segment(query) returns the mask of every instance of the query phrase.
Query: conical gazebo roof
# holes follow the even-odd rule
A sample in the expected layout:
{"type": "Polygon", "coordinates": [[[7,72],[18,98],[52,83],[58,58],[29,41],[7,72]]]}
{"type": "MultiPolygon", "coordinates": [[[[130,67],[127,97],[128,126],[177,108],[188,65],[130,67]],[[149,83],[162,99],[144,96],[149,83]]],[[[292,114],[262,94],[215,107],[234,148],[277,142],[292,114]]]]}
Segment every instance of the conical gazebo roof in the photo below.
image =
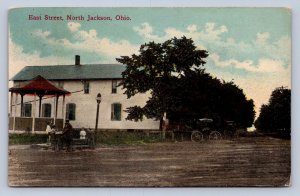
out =
{"type": "Polygon", "coordinates": [[[59,95],[57,96],[63,95],[67,95],[71,94],[70,92],[64,89],[57,86],[48,80],[39,75],[27,82],[25,82],[19,86],[15,86],[9,89],[10,92],[27,95],[59,95]]]}

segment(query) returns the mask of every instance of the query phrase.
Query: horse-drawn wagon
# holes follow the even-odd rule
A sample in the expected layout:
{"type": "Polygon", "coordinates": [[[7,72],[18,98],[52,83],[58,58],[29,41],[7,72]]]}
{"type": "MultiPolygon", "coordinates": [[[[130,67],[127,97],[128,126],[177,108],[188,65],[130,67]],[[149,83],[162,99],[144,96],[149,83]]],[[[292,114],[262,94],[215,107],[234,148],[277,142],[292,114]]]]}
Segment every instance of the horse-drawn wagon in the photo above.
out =
{"type": "Polygon", "coordinates": [[[217,125],[213,119],[209,118],[201,118],[189,122],[181,123],[175,123],[168,125],[167,131],[171,131],[176,135],[180,135],[181,140],[183,140],[183,135],[188,135],[188,137],[192,140],[190,141],[199,142],[206,140],[218,140],[227,138],[231,138],[235,137],[236,130],[236,126],[234,122],[232,121],[226,121],[221,125],[217,125]]]}
{"type": "Polygon", "coordinates": [[[87,129],[89,130],[83,129],[73,129],[72,127],[71,134],[66,134],[62,131],[51,132],[50,135],[50,142],[53,150],[58,151],[64,149],[65,147],[67,151],[73,150],[76,148],[94,148],[95,146],[95,134],[93,130],[87,129]]]}

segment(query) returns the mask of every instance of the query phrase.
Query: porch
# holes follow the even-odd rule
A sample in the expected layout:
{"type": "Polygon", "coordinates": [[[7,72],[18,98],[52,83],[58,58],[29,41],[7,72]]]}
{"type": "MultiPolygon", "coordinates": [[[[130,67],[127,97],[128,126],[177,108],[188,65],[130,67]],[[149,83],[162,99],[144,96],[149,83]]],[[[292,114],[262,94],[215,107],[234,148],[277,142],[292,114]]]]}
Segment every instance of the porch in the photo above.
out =
{"type": "MultiPolygon", "coordinates": [[[[16,132],[31,132],[33,129],[33,118],[31,117],[9,117],[9,130],[13,130],[16,132]]],[[[42,118],[36,117],[35,119],[34,130],[37,132],[45,132],[47,124],[47,122],[53,122],[59,130],[63,128],[63,119],[46,118],[42,118]]]]}
{"type": "Polygon", "coordinates": [[[47,80],[41,76],[37,76],[30,81],[26,81],[22,84],[18,86],[14,86],[8,90],[11,92],[10,103],[9,131],[14,131],[29,132],[34,133],[44,131],[46,130],[47,122],[52,122],[58,129],[62,129],[65,119],[64,111],[65,101],[65,96],[71,94],[71,93],[62,88],[59,87],[47,80]],[[42,101],[44,96],[53,97],[54,99],[54,115],[50,117],[42,117],[41,112],[42,101]],[[33,102],[32,100],[33,108],[30,107],[29,111],[24,108],[24,103],[23,98],[25,95],[34,97],[33,102]],[[62,115],[63,119],[57,118],[58,104],[59,96],[63,96],[62,111],[62,115]],[[20,107],[20,115],[18,116],[16,111],[17,107],[20,107]],[[18,95],[22,96],[21,97],[21,103],[18,102],[18,95]],[[36,113],[36,110],[38,102],[38,109],[36,113]],[[14,113],[12,111],[14,107],[14,113]]]}

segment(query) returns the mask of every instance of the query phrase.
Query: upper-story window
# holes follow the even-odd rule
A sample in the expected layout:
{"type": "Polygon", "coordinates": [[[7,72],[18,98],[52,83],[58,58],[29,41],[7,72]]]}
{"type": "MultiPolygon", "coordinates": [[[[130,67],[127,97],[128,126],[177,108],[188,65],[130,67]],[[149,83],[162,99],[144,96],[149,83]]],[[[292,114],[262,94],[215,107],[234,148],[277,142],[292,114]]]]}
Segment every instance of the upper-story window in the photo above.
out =
{"type": "Polygon", "coordinates": [[[119,103],[113,103],[111,106],[111,120],[114,121],[121,121],[121,111],[122,105],[119,103]]]}
{"type": "Polygon", "coordinates": [[[68,103],[67,105],[66,103],[66,119],[71,120],[75,120],[76,118],[75,119],[76,115],[76,104],[72,103],[68,103]]]}
{"type": "Polygon", "coordinates": [[[112,80],[112,93],[115,94],[117,93],[117,80],[112,80]]]}
{"type": "Polygon", "coordinates": [[[32,104],[30,103],[24,103],[23,105],[23,109],[21,113],[22,115],[22,117],[31,117],[32,113],[32,104]]]}
{"type": "Polygon", "coordinates": [[[42,116],[45,117],[51,117],[51,104],[49,103],[44,103],[42,106],[42,116]]]}
{"type": "Polygon", "coordinates": [[[84,94],[89,94],[90,86],[88,81],[85,81],[84,84],[84,94]]]}

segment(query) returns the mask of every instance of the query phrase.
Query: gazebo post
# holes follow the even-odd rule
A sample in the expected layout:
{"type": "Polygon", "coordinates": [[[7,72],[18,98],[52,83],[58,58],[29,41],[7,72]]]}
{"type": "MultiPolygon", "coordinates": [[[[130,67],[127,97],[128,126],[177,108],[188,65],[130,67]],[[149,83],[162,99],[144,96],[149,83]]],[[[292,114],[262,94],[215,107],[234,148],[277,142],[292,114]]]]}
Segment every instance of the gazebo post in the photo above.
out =
{"type": "Polygon", "coordinates": [[[53,124],[56,125],[57,109],[57,94],[55,94],[54,99],[54,120],[53,124]]]}
{"type": "Polygon", "coordinates": [[[11,91],[10,104],[10,117],[12,117],[12,106],[13,96],[13,92],[11,91]]]}
{"type": "Polygon", "coordinates": [[[38,95],[39,97],[39,119],[41,117],[41,113],[42,99],[43,95],[38,95]]]}
{"type": "Polygon", "coordinates": [[[32,114],[33,118],[32,123],[32,133],[36,132],[35,131],[35,121],[36,107],[36,93],[34,93],[34,101],[32,114]]]}
{"type": "Polygon", "coordinates": [[[23,100],[24,94],[20,93],[21,97],[21,101],[20,110],[20,118],[22,116],[23,108],[23,100]]]}
{"type": "Polygon", "coordinates": [[[16,112],[17,108],[17,104],[18,94],[16,93],[15,101],[14,106],[15,106],[14,110],[13,121],[13,131],[15,131],[16,118],[16,114],[17,110],[16,112]]]}
{"type": "Polygon", "coordinates": [[[55,120],[57,118],[58,104],[59,96],[60,95],[56,94],[56,99],[55,112],[55,120]]]}
{"type": "Polygon", "coordinates": [[[64,113],[65,103],[65,94],[63,94],[62,108],[62,112],[63,126],[65,123],[65,117],[64,113]]]}

